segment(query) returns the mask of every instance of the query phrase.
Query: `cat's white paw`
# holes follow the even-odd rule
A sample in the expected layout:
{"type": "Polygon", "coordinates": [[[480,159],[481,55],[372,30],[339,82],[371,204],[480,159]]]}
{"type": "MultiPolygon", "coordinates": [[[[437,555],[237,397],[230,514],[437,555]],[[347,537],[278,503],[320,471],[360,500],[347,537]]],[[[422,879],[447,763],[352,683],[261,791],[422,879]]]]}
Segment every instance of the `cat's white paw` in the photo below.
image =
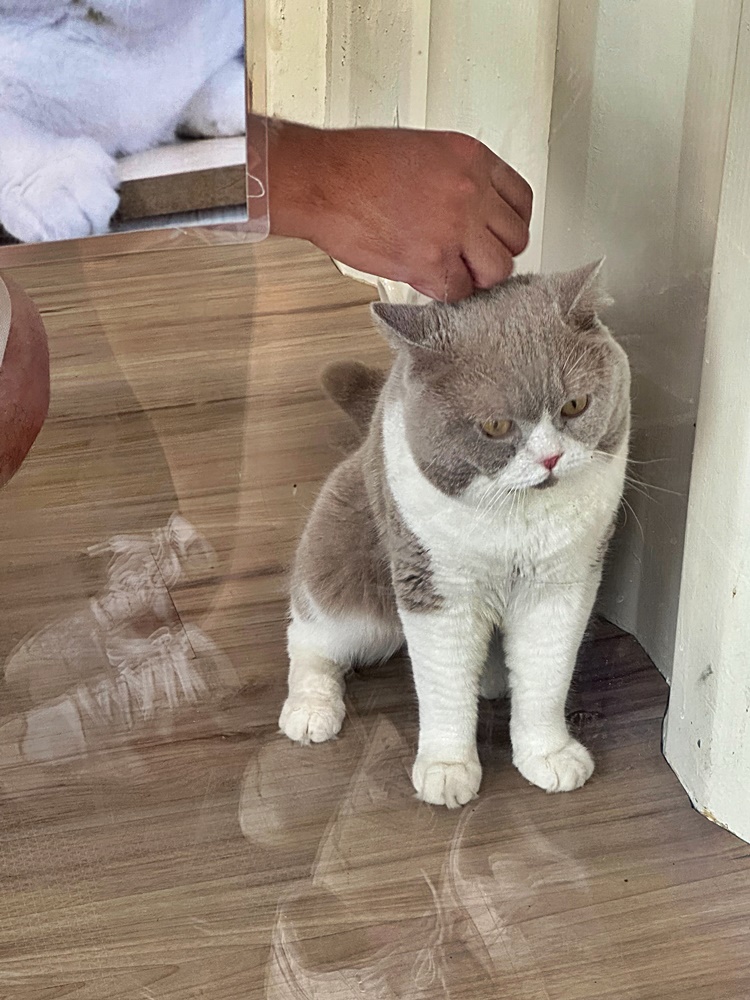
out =
{"type": "Polygon", "coordinates": [[[345,715],[345,706],[342,698],[328,698],[323,695],[293,695],[288,697],[283,707],[279,722],[280,729],[289,739],[303,744],[324,742],[334,737],[341,729],[345,715]]]}
{"type": "Polygon", "coordinates": [[[106,232],[119,203],[117,165],[97,142],[88,138],[60,139],[39,150],[39,160],[24,163],[24,174],[5,184],[0,191],[0,222],[11,235],[24,242],[38,242],[80,238],[106,232]]]}
{"type": "Polygon", "coordinates": [[[423,801],[435,805],[444,805],[450,808],[457,808],[466,804],[477,796],[481,781],[482,769],[477,757],[461,762],[444,762],[419,754],[416,759],[412,773],[412,781],[418,797],[423,801]]]}
{"type": "Polygon", "coordinates": [[[514,763],[522,775],[531,783],[549,792],[566,792],[580,788],[594,772],[594,762],[592,756],[582,744],[571,738],[563,748],[548,754],[514,755],[514,763]]]}
{"type": "Polygon", "coordinates": [[[244,63],[239,60],[233,60],[214,75],[193,98],[183,115],[183,119],[178,128],[180,134],[195,137],[226,137],[246,134],[246,81],[244,63]]]}

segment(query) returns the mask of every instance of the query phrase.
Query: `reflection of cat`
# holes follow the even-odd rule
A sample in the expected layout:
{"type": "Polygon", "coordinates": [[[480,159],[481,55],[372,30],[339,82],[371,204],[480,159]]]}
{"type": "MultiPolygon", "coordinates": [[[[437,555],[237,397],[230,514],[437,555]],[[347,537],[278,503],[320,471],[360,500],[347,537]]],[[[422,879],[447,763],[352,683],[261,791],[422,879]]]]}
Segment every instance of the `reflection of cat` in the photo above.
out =
{"type": "Polygon", "coordinates": [[[0,225],[23,242],[81,237],[105,231],[118,204],[115,156],[141,151],[172,140],[177,132],[195,136],[237,135],[245,131],[244,20],[244,0],[0,0],[0,225]]]}
{"type": "Polygon", "coordinates": [[[398,352],[387,381],[361,367],[337,368],[327,377],[327,389],[368,433],[363,445],[331,474],[314,508],[299,546],[292,585],[289,693],[279,724],[289,738],[320,743],[338,733],[344,719],[343,676],[353,661],[382,662],[406,640],[413,668],[420,710],[419,749],[412,777],[419,796],[428,802],[453,806],[468,802],[479,790],[481,771],[476,745],[477,695],[498,696],[506,686],[501,651],[492,630],[501,628],[511,692],[511,735],[514,763],[529,781],[549,791],[568,791],[583,785],[594,769],[590,754],[568,733],[564,708],[576,657],[597,590],[605,546],[623,486],[629,427],[629,368],[625,354],[596,317],[604,297],[596,285],[595,266],[566,275],[518,277],[455,306],[375,305],[375,313],[398,352]]]}

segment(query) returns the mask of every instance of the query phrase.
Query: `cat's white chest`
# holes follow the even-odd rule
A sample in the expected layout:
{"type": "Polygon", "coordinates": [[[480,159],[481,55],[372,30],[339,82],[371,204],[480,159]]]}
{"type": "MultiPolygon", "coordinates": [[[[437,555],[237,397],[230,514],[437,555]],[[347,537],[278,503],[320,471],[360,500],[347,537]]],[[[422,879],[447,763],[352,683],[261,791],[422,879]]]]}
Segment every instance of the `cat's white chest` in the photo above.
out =
{"type": "Polygon", "coordinates": [[[445,496],[421,473],[408,446],[402,409],[398,403],[387,408],[384,419],[384,443],[389,487],[408,527],[430,554],[432,569],[442,593],[460,594],[470,588],[480,591],[492,602],[504,606],[514,582],[519,579],[565,580],[579,566],[583,572],[592,563],[621,495],[623,462],[610,469],[598,463],[550,489],[506,497],[495,503],[489,498],[478,508],[462,499],[445,496]]]}

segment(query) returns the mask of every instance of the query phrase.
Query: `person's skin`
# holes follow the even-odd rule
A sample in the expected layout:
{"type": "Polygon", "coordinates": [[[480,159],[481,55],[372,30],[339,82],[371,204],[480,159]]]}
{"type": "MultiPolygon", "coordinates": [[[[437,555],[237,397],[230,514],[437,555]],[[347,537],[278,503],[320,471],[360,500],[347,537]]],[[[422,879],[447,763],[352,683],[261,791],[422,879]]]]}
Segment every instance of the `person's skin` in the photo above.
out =
{"type": "Polygon", "coordinates": [[[0,322],[7,321],[8,301],[10,308],[10,329],[4,356],[0,365],[0,487],[4,486],[20,467],[43,425],[48,410],[50,390],[49,359],[46,333],[38,312],[28,295],[10,279],[0,276],[0,307],[3,311],[0,322]]]}
{"type": "MultiPolygon", "coordinates": [[[[507,278],[513,270],[513,258],[527,245],[532,204],[532,190],[519,174],[478,141],[460,133],[385,129],[322,130],[284,122],[269,122],[268,177],[271,231],[279,235],[305,238],[345,264],[383,278],[402,281],[433,298],[452,302],[507,278]]],[[[49,399],[49,364],[46,336],[37,310],[23,290],[8,280],[12,314],[10,334],[0,372],[0,488],[17,472],[46,418],[49,399]]]]}
{"type": "Polygon", "coordinates": [[[460,133],[389,129],[322,130],[283,122],[270,122],[268,146],[268,190],[271,233],[305,238],[344,264],[381,277],[405,282],[432,298],[451,302],[506,279],[513,270],[513,258],[527,246],[533,194],[525,179],[479,141],[460,133]]]}

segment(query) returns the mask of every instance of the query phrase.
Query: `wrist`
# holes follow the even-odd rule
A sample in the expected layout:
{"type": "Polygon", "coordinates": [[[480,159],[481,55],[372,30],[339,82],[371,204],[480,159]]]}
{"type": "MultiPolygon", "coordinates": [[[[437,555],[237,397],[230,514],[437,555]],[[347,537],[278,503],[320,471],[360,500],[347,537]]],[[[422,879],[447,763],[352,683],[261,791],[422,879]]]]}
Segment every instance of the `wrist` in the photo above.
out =
{"type": "Polygon", "coordinates": [[[268,189],[270,228],[272,234],[306,239],[315,242],[320,219],[330,210],[326,178],[327,157],[326,153],[327,133],[321,129],[278,120],[268,120],[268,189]]]}

